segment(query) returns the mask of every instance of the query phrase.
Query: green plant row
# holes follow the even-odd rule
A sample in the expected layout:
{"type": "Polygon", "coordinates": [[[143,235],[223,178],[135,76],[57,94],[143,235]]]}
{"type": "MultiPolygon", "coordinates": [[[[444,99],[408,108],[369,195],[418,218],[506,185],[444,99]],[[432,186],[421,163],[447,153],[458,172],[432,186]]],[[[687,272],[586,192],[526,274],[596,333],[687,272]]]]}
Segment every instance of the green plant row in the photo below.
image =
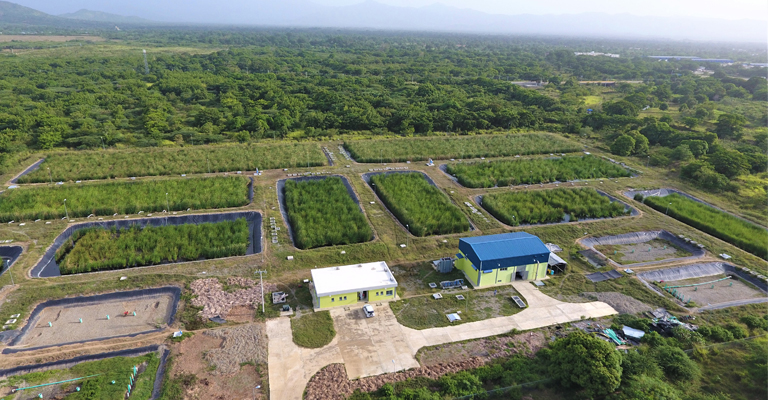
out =
{"type": "Polygon", "coordinates": [[[249,234],[248,223],[243,217],[234,221],[225,221],[216,223],[192,224],[140,228],[136,226],[124,229],[87,228],[74,232],[72,238],[58,249],[55,256],[62,275],[154,265],[169,262],[188,261],[245,255],[249,242],[249,234]]]}
{"type": "Polygon", "coordinates": [[[77,364],[67,369],[50,370],[9,377],[8,384],[14,386],[30,386],[86,376],[99,375],[85,380],[62,384],[60,387],[62,391],[70,392],[62,398],[68,400],[117,399],[124,398],[130,378],[131,369],[136,365],[139,369],[131,394],[131,399],[147,400],[151,397],[156,374],[160,361],[156,353],[150,353],[139,357],[117,357],[77,364]],[[81,391],[76,391],[74,387],[80,387],[81,391]],[[115,384],[110,383],[114,380],[115,384]]]}
{"type": "Polygon", "coordinates": [[[565,213],[570,221],[589,218],[611,218],[626,214],[625,206],[618,202],[611,202],[609,198],[603,196],[592,188],[568,189],[559,188],[551,190],[522,191],[492,194],[483,196],[482,201],[483,208],[489,212],[497,219],[509,225],[516,226],[522,224],[538,224],[559,222],[565,219],[565,213]]]}
{"type": "Polygon", "coordinates": [[[765,229],[717,209],[674,193],[661,197],[649,196],[644,198],[645,204],[661,212],[667,211],[668,215],[700,230],[730,243],[742,249],[767,260],[768,256],[768,233],[765,229]]]}
{"type": "Polygon", "coordinates": [[[185,174],[242,171],[297,167],[312,167],[326,165],[326,159],[318,145],[314,143],[283,143],[279,144],[255,145],[199,146],[194,147],[68,152],[49,154],[38,170],[17,179],[19,183],[40,183],[52,181],[68,181],[185,174]]]}
{"type": "Polygon", "coordinates": [[[373,175],[371,181],[375,192],[401,223],[408,227],[409,231],[416,236],[438,235],[463,232],[469,230],[469,224],[463,213],[437,188],[429,183],[422,173],[400,173],[373,175]]]}
{"type": "Polygon", "coordinates": [[[557,135],[549,133],[528,133],[526,134],[487,135],[461,137],[439,137],[378,140],[346,141],[345,147],[356,161],[366,163],[391,162],[399,162],[434,159],[493,157],[535,154],[576,152],[582,149],[578,144],[557,135]]]}
{"type": "Polygon", "coordinates": [[[227,208],[247,205],[249,201],[248,194],[249,180],[243,177],[216,177],[180,179],[128,181],[83,184],[67,184],[63,185],[23,187],[7,190],[0,195],[0,222],[42,219],[56,219],[64,217],[68,214],[71,218],[87,216],[93,214],[99,216],[110,216],[114,214],[133,214],[142,211],[149,213],[165,210],[172,211],[227,208]]]}
{"type": "Polygon", "coordinates": [[[307,249],[322,246],[358,243],[371,240],[373,233],[358,205],[351,197],[341,178],[337,177],[329,177],[322,180],[299,181],[287,180],[284,187],[284,199],[289,221],[292,228],[295,244],[298,248],[307,249]]]}
{"type": "Polygon", "coordinates": [[[564,182],[578,179],[627,177],[632,175],[628,170],[610,162],[594,156],[583,156],[579,157],[566,157],[554,159],[539,159],[504,161],[483,162],[466,164],[453,164],[447,165],[447,172],[456,177],[463,186],[474,188],[486,188],[498,186],[545,183],[559,181],[564,182]]]}

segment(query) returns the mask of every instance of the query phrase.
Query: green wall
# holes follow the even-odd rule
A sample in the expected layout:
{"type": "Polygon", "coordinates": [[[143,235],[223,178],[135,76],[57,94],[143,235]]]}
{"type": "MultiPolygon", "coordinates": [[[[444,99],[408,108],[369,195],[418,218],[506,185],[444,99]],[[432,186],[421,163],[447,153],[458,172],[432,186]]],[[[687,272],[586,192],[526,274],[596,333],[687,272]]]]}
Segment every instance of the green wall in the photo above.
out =
{"type": "Polygon", "coordinates": [[[547,263],[534,263],[529,265],[496,269],[486,273],[482,272],[480,276],[478,271],[466,257],[455,261],[455,267],[464,272],[466,278],[471,285],[475,287],[483,287],[510,283],[513,275],[516,271],[527,272],[527,280],[538,280],[546,277],[547,263]]]}
{"type": "Polygon", "coordinates": [[[341,306],[352,305],[358,303],[357,296],[357,292],[351,292],[353,293],[342,294],[331,296],[318,297],[319,308],[327,308],[341,306]]]}

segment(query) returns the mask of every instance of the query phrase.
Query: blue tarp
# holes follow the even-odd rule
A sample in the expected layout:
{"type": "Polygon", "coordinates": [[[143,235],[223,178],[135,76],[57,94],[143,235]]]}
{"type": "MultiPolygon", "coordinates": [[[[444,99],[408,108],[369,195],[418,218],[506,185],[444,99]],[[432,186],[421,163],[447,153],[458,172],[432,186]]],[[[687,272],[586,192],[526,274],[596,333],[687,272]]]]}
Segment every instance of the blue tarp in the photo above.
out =
{"type": "Polygon", "coordinates": [[[489,271],[499,268],[503,268],[533,264],[536,260],[539,263],[547,263],[551,252],[538,237],[524,232],[513,232],[501,234],[466,238],[459,239],[459,249],[475,267],[479,267],[484,271],[489,271]]]}

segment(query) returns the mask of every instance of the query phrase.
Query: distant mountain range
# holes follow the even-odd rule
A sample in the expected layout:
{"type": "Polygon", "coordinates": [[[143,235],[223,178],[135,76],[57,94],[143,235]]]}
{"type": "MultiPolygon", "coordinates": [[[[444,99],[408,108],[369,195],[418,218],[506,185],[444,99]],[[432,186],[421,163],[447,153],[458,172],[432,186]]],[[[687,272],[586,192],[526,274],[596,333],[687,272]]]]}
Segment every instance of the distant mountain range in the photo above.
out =
{"type": "Polygon", "coordinates": [[[69,0],[52,4],[52,0],[20,0],[23,4],[42,9],[82,8],[75,13],[63,14],[58,17],[0,0],[0,22],[28,24],[66,24],[74,21],[98,23],[149,24],[153,21],[163,21],[167,24],[203,24],[371,29],[509,34],[628,38],[650,38],[729,42],[767,42],[767,21],[755,20],[729,20],[680,17],[645,17],[626,14],[613,15],[595,12],[557,15],[502,15],[438,5],[415,8],[390,6],[371,0],[352,5],[336,7],[320,5],[309,0],[149,0],[116,1],[94,0],[69,0]],[[134,15],[138,17],[127,17],[123,15],[134,15]]]}
{"type": "Polygon", "coordinates": [[[103,12],[84,9],[81,9],[73,13],[60,14],[57,16],[64,18],[89,21],[116,23],[143,24],[149,24],[155,22],[143,18],[132,16],[125,16],[103,12]]]}

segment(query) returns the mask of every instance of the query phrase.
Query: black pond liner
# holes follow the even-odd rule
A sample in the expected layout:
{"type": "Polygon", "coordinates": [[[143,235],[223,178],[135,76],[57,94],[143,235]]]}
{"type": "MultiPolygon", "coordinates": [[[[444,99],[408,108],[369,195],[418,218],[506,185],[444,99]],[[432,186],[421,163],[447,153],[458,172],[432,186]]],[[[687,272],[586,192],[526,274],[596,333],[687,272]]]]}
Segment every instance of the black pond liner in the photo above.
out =
{"type": "Polygon", "coordinates": [[[22,172],[11,180],[10,182],[15,184],[16,182],[17,184],[18,179],[25,175],[26,175],[40,168],[40,166],[45,160],[45,158],[39,160],[27,168],[22,172]]]}
{"type": "Polygon", "coordinates": [[[671,268],[640,272],[637,276],[646,281],[673,281],[696,278],[721,274],[734,274],[755,286],[766,294],[768,291],[768,284],[760,279],[751,275],[740,268],[725,262],[712,262],[708,263],[701,263],[671,268]]]}
{"type": "Polygon", "coordinates": [[[596,257],[605,260],[615,268],[635,268],[673,262],[682,262],[690,260],[696,260],[705,256],[706,251],[681,239],[669,232],[664,230],[659,230],[655,231],[642,231],[610,236],[581,238],[577,242],[589,248],[585,252],[594,252],[596,257]],[[672,258],[654,261],[641,261],[637,263],[629,264],[621,264],[611,259],[594,248],[598,245],[620,245],[644,243],[655,239],[659,239],[667,241],[678,247],[692,254],[691,256],[672,258]]]}
{"type": "MultiPolygon", "coordinates": [[[[168,320],[164,321],[168,326],[173,323],[181,293],[181,288],[172,286],[165,287],[116,292],[90,296],[82,296],[52,300],[41,303],[31,313],[27,323],[21,330],[19,334],[8,346],[17,346],[37,323],[40,313],[48,307],[71,306],[144,297],[167,295],[172,296],[171,310],[168,314],[168,320]]],[[[128,334],[89,340],[77,341],[27,348],[21,348],[17,349],[5,348],[1,354],[10,354],[53,347],[107,340],[125,337],[134,337],[145,334],[162,331],[165,328],[161,328],[128,334]]]]}
{"type": "Polygon", "coordinates": [[[13,246],[0,246],[0,259],[2,260],[2,264],[0,264],[0,276],[2,276],[16,261],[23,252],[23,246],[11,245],[13,246]],[[9,264],[8,263],[8,268],[6,268],[5,261],[7,259],[11,260],[9,264]]]}
{"type": "MultiPolygon", "coordinates": [[[[636,216],[640,215],[639,211],[634,207],[627,203],[615,197],[597,189],[593,189],[601,196],[609,198],[611,202],[618,202],[624,205],[626,211],[630,211],[628,214],[616,217],[600,218],[591,218],[579,219],[575,221],[566,221],[567,215],[565,213],[564,220],[557,222],[538,224],[520,224],[515,227],[530,227],[539,226],[560,224],[572,222],[583,222],[610,219],[621,218],[629,216],[636,216]]],[[[482,197],[486,195],[478,195],[474,197],[474,202],[488,213],[496,220],[502,224],[508,226],[505,222],[501,221],[482,205],[482,197]]],[[[575,190],[581,188],[579,187],[565,187],[562,189],[575,190]]],[[[539,189],[536,190],[553,190],[563,188],[561,187],[557,188],[539,189]]],[[[508,192],[500,192],[504,194],[508,192]]]]}
{"type": "MultiPolygon", "coordinates": [[[[323,180],[329,177],[340,177],[349,195],[360,209],[361,213],[365,215],[364,211],[356,194],[345,175],[336,175],[315,176],[311,176],[292,178],[282,179],[277,182],[276,187],[281,214],[287,227],[292,245],[296,248],[294,233],[289,220],[285,204],[284,192],[285,182],[288,180],[292,180],[300,182],[319,180],[323,180]]],[[[370,240],[374,240],[374,233],[370,240]]],[[[370,226],[373,233],[374,229],[370,226]]],[[[329,246],[320,246],[324,248],[329,246]]]]}
{"type": "Polygon", "coordinates": [[[715,206],[709,203],[680,190],[669,188],[658,188],[660,189],[640,190],[631,190],[623,192],[623,195],[632,200],[636,194],[640,194],[645,197],[651,196],[654,197],[663,197],[675,193],[694,201],[715,209],[730,215],[766,230],[769,229],[745,218],[715,206]]]}
{"type": "Polygon", "coordinates": [[[155,352],[160,351],[163,346],[153,345],[138,348],[115,351],[96,354],[79,356],[69,359],[29,365],[25,365],[7,369],[0,370],[0,378],[6,378],[12,376],[21,375],[36,372],[59,369],[68,369],[77,364],[85,362],[89,362],[118,357],[136,357],[155,352]]]}
{"type": "MultiPolygon", "coordinates": [[[[260,213],[252,211],[233,212],[176,216],[146,218],[88,222],[71,225],[61,233],[30,272],[31,278],[53,277],[61,275],[59,267],[55,259],[56,252],[72,235],[75,231],[93,227],[98,227],[108,229],[114,228],[121,229],[136,226],[155,226],[214,223],[226,221],[231,221],[241,218],[245,218],[250,226],[249,240],[246,255],[257,254],[262,251],[261,238],[261,229],[262,217],[260,213]]],[[[183,260],[185,261],[166,262],[146,266],[160,265],[198,260],[183,260]]]]}
{"type": "MultiPolygon", "coordinates": [[[[361,176],[374,193],[375,195],[385,207],[388,212],[409,234],[414,236],[392,212],[377,194],[375,190],[371,187],[372,185],[370,181],[371,177],[375,175],[380,175],[418,173],[422,174],[425,179],[433,186],[437,188],[443,195],[447,196],[435,183],[428,175],[421,171],[407,170],[401,170],[397,171],[391,171],[371,172],[365,173],[361,176]]],[[[465,217],[469,225],[469,230],[473,231],[477,228],[465,217]]],[[[457,205],[449,198],[450,203],[457,208],[457,205]]],[[[429,235],[432,236],[444,236],[442,235],[429,235]]]]}

